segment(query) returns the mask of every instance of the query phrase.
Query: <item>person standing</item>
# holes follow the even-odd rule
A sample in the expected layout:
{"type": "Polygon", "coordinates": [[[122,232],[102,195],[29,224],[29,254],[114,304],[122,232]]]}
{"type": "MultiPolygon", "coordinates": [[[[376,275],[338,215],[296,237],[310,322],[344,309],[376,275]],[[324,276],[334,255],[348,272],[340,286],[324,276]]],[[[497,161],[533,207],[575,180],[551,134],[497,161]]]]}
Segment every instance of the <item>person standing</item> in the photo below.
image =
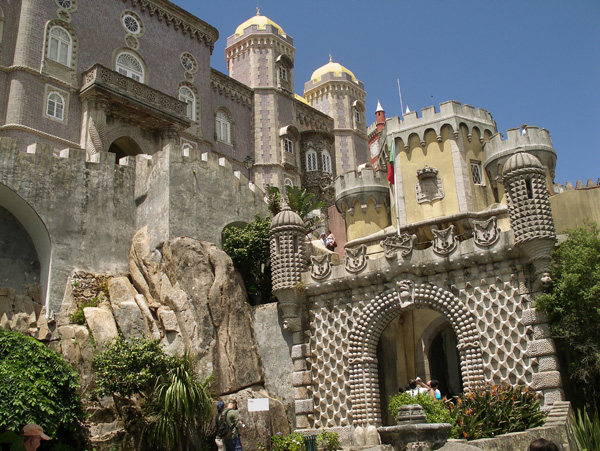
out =
{"type": "Polygon", "coordinates": [[[333,252],[337,246],[333,233],[328,229],[326,232],[327,235],[325,244],[327,249],[333,252]]]}
{"type": "Polygon", "coordinates": [[[240,420],[238,409],[237,400],[233,398],[229,399],[227,408],[223,414],[231,429],[232,433],[230,437],[224,441],[226,451],[242,451],[242,447],[238,429],[245,427],[245,425],[240,420]]]}

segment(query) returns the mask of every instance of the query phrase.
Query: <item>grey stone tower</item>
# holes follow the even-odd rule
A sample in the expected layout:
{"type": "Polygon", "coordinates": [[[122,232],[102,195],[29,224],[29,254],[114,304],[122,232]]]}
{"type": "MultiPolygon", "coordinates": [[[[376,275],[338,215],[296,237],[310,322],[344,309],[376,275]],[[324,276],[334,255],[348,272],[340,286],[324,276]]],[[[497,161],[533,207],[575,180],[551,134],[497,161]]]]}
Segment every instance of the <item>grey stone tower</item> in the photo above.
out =
{"type": "Polygon", "coordinates": [[[297,428],[304,429],[309,426],[309,415],[314,414],[314,406],[311,389],[312,381],[311,373],[307,363],[311,348],[304,338],[303,312],[305,299],[304,287],[301,283],[301,273],[306,270],[305,243],[305,237],[306,233],[303,220],[284,203],[283,210],[273,218],[270,231],[270,247],[273,289],[274,295],[278,298],[284,321],[284,328],[292,332],[292,344],[291,355],[294,371],[292,377],[292,381],[294,388],[296,423],[297,428]]]}

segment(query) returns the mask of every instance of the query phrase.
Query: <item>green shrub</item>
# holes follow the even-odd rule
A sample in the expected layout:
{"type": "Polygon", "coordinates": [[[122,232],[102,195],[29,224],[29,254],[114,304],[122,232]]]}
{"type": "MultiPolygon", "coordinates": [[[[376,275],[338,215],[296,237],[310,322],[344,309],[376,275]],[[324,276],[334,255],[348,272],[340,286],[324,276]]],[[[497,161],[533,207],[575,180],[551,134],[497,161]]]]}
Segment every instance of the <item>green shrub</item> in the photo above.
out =
{"type": "Polygon", "coordinates": [[[120,335],[101,352],[93,356],[92,363],[96,373],[97,391],[100,396],[115,395],[129,398],[135,394],[144,394],[147,398],[160,376],[167,375],[168,369],[174,364],[173,358],[167,355],[161,345],[159,340],[143,339],[134,339],[126,340],[120,335]]]}
{"type": "Polygon", "coordinates": [[[322,444],[325,451],[335,451],[341,449],[341,445],[339,440],[339,436],[337,432],[330,432],[323,429],[317,436],[317,442],[322,444]]]}
{"type": "Polygon", "coordinates": [[[583,451],[600,450],[600,417],[598,411],[593,412],[592,416],[588,415],[587,410],[577,410],[575,417],[572,422],[572,427],[576,443],[579,451],[583,451]]]}
{"type": "Polygon", "coordinates": [[[538,398],[535,392],[527,388],[519,386],[515,387],[506,385],[488,385],[478,387],[458,398],[457,402],[452,409],[455,420],[455,426],[454,435],[470,440],[482,438],[490,438],[494,436],[511,432],[517,432],[543,425],[545,421],[545,414],[541,412],[538,398]]]}
{"type": "Polygon", "coordinates": [[[277,434],[271,437],[272,447],[272,451],[305,451],[305,446],[304,435],[300,433],[294,432],[287,436],[283,436],[281,433],[277,433],[277,434]]]}
{"type": "Polygon", "coordinates": [[[450,412],[443,402],[432,399],[428,393],[420,393],[416,396],[413,396],[408,393],[399,393],[391,398],[388,409],[395,419],[397,417],[400,406],[415,404],[419,404],[422,408],[426,416],[427,423],[446,423],[453,424],[453,418],[450,412]]]}
{"type": "Polygon", "coordinates": [[[76,324],[83,325],[86,323],[84,314],[83,309],[87,307],[96,307],[99,305],[99,301],[97,297],[92,298],[94,299],[82,302],[77,308],[74,313],[72,313],[69,317],[70,322],[76,324]]]}
{"type": "Polygon", "coordinates": [[[19,431],[26,423],[35,423],[41,426],[46,434],[55,437],[59,431],[75,431],[83,417],[82,407],[79,395],[79,375],[61,355],[49,349],[43,344],[32,338],[19,333],[0,329],[0,431],[19,431]]]}

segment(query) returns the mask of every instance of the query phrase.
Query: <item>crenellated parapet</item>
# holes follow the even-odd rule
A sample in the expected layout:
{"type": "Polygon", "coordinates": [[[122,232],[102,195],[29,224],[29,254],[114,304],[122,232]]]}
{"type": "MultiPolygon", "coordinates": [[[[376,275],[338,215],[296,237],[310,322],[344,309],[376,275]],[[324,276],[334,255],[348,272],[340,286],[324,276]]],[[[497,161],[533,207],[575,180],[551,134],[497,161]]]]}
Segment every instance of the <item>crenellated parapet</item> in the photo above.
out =
{"type": "Polygon", "coordinates": [[[439,105],[439,113],[433,105],[421,110],[420,118],[415,110],[404,114],[402,120],[398,117],[391,118],[386,121],[387,135],[402,139],[405,150],[409,150],[409,139],[412,135],[416,135],[424,146],[426,131],[433,130],[436,134],[438,142],[442,142],[442,129],[449,126],[453,133],[453,137],[457,139],[461,125],[467,128],[467,139],[471,142],[474,129],[478,131],[479,140],[483,143],[485,134],[490,136],[496,133],[496,124],[490,113],[486,110],[467,105],[463,105],[459,102],[453,101],[447,101],[439,105]]]}
{"type": "Polygon", "coordinates": [[[371,165],[366,165],[362,170],[348,172],[336,178],[334,182],[336,195],[336,208],[344,215],[353,214],[356,202],[360,204],[361,209],[366,210],[369,199],[374,198],[375,205],[378,210],[384,205],[389,209],[389,189],[385,171],[373,171],[371,165]]]}
{"type": "Polygon", "coordinates": [[[502,176],[502,168],[505,163],[511,156],[517,152],[526,152],[538,158],[553,179],[556,162],[556,153],[553,147],[549,132],[545,129],[540,129],[534,126],[527,126],[522,132],[520,128],[515,128],[507,130],[507,136],[505,140],[502,133],[498,133],[492,137],[490,141],[485,144],[484,151],[484,164],[493,181],[502,176]]]}

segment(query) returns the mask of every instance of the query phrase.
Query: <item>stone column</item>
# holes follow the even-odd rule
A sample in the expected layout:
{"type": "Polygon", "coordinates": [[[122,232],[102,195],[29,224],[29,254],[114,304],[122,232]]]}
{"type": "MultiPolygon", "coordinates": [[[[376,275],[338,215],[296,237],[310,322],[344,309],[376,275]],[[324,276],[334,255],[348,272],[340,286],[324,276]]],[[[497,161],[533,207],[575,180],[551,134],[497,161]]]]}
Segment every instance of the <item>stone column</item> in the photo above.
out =
{"type": "Polygon", "coordinates": [[[523,323],[527,326],[531,326],[533,331],[533,336],[532,340],[528,342],[527,353],[533,360],[534,367],[537,362],[538,371],[533,376],[532,384],[533,388],[542,392],[543,396],[543,404],[547,407],[551,405],[555,402],[564,400],[564,396],[555,345],[550,333],[550,328],[547,316],[534,308],[523,310],[523,323]]]}
{"type": "Polygon", "coordinates": [[[107,141],[107,114],[109,110],[109,103],[105,98],[98,96],[92,96],[84,100],[83,105],[83,118],[81,144],[86,151],[88,161],[96,154],[103,152],[107,152],[110,144],[107,141]]]}
{"type": "Polygon", "coordinates": [[[166,151],[165,153],[169,153],[177,149],[179,144],[178,141],[179,137],[179,133],[176,127],[172,126],[167,126],[160,129],[161,138],[161,150],[166,151]]]}

